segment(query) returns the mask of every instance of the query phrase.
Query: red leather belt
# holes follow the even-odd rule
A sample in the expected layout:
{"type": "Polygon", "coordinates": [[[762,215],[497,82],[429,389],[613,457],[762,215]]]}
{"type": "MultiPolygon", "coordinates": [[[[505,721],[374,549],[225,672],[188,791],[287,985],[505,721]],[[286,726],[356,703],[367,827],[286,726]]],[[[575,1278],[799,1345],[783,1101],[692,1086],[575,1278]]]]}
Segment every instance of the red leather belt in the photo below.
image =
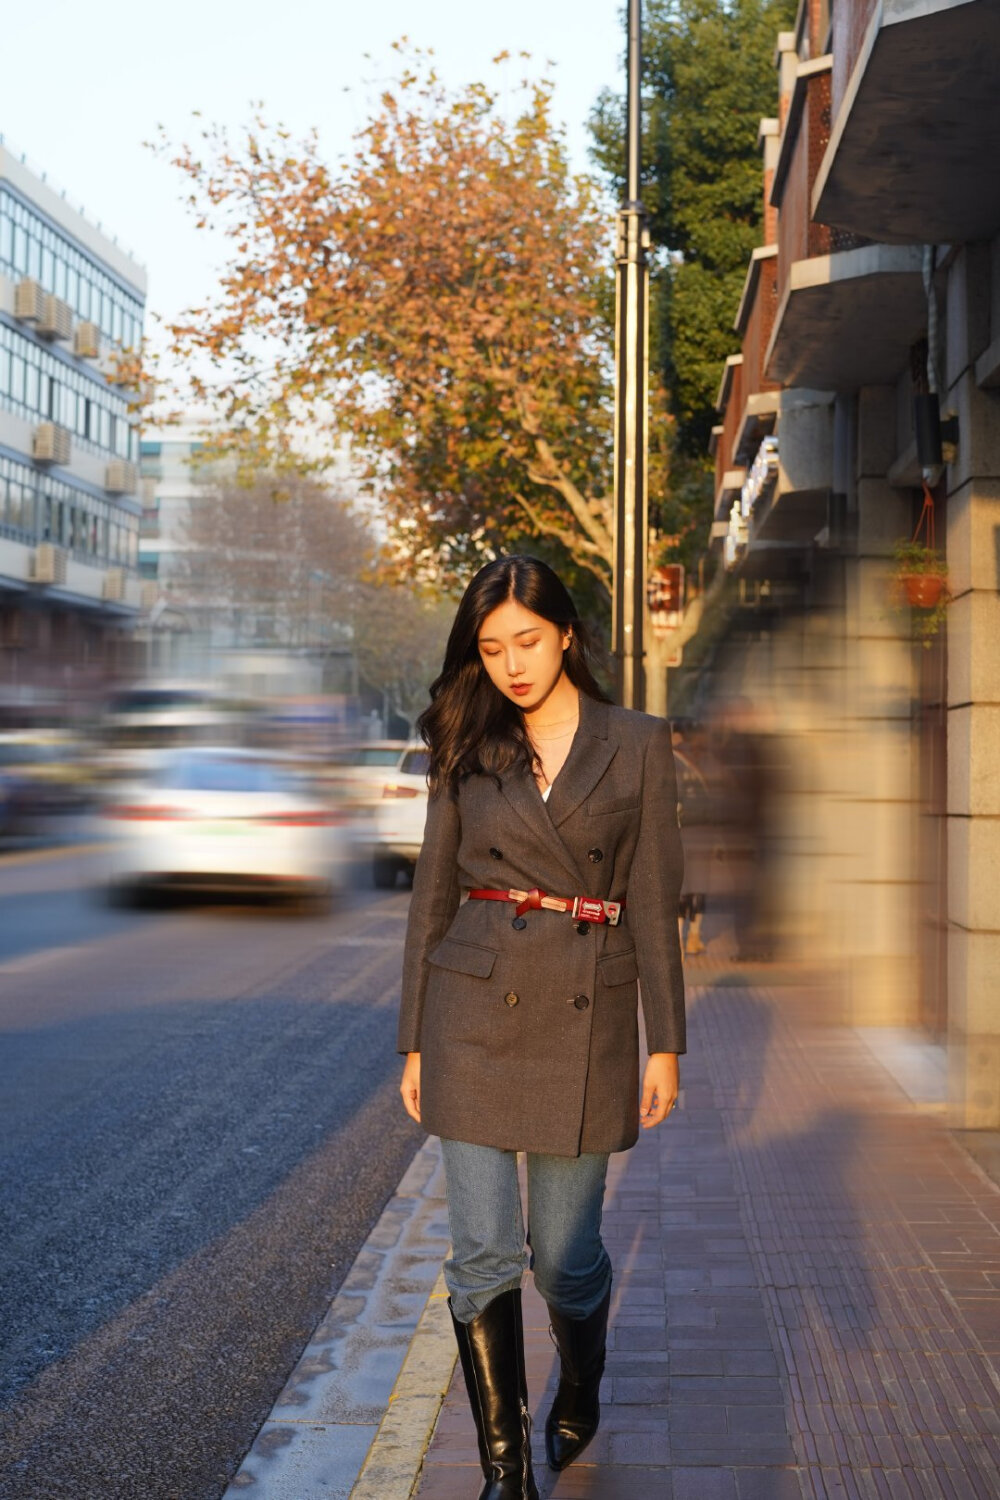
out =
{"type": "Polygon", "coordinates": [[[527,891],[519,890],[471,889],[468,893],[469,899],[506,901],[516,903],[516,914],[520,916],[530,909],[545,909],[567,913],[577,920],[618,925],[625,903],[583,896],[565,897],[551,896],[536,888],[527,891]]]}

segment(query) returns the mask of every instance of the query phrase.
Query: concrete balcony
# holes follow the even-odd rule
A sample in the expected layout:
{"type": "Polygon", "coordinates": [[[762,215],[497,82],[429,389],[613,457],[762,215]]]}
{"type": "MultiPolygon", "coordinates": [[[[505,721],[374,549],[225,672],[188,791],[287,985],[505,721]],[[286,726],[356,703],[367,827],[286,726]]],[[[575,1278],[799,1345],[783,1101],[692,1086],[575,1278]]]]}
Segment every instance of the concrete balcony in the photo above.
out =
{"type": "Polygon", "coordinates": [[[779,209],[777,309],[764,361],[764,375],[771,381],[814,389],[851,390],[860,384],[893,383],[909,348],[927,326],[920,246],[879,244],[816,222],[810,208],[816,175],[829,140],[832,60],[829,56],[798,65],[771,196],[779,209]]]}
{"type": "Polygon", "coordinates": [[[778,409],[780,392],[777,383],[766,376],[765,361],[777,308],[778,246],[768,245],[753,251],[736,321],[736,329],[742,339],[742,410],[737,419],[732,457],[738,466],[751,463],[764,437],[773,432],[778,409]]]}
{"type": "Polygon", "coordinates": [[[798,385],[829,390],[850,390],[862,385],[893,384],[911,345],[924,334],[927,320],[920,247],[875,244],[796,261],[790,266],[767,357],[768,375],[788,385],[798,385]]]}
{"type": "Polygon", "coordinates": [[[990,238],[1000,227],[1000,89],[1000,7],[995,0],[838,0],[833,12],[833,57],[832,130],[811,194],[812,215],[823,223],[889,243],[951,243],[990,238]]]}
{"type": "Polygon", "coordinates": [[[713,429],[709,450],[715,461],[715,517],[723,521],[728,515],[733,499],[738,493],[743,481],[743,470],[734,461],[736,439],[742,414],[743,370],[743,355],[734,355],[727,358],[715,407],[722,417],[722,422],[713,429]]]}
{"type": "Polygon", "coordinates": [[[782,392],[777,424],[777,468],[773,484],[764,487],[750,512],[750,546],[769,544],[810,545],[827,523],[833,476],[833,396],[828,392],[796,388],[782,392]]]}

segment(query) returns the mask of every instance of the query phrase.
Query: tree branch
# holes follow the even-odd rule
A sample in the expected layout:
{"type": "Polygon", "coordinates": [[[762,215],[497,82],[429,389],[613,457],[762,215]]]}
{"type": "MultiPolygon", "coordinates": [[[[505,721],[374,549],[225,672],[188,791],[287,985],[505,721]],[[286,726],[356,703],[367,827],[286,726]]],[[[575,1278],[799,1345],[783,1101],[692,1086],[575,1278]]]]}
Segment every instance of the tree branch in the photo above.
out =
{"type": "Polygon", "coordinates": [[[599,580],[606,589],[610,588],[610,556],[596,545],[588,542],[577,533],[544,516],[522,493],[515,491],[513,497],[523,510],[538,534],[550,536],[561,542],[577,563],[586,568],[599,580]]]}

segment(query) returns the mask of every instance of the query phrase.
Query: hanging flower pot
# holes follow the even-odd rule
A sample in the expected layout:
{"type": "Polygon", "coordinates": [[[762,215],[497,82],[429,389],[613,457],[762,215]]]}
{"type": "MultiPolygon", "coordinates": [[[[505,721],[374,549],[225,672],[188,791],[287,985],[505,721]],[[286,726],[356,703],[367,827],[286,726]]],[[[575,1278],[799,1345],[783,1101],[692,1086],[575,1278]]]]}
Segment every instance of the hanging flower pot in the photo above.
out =
{"type": "Polygon", "coordinates": [[[902,572],[898,575],[905,592],[908,604],[913,608],[933,609],[938,605],[945,588],[945,574],[941,572],[910,573],[902,572]]]}
{"type": "Polygon", "coordinates": [[[944,622],[951,595],[947,585],[948,568],[945,559],[935,546],[933,497],[925,484],[924,491],[924,506],[913,537],[897,541],[894,548],[896,568],[891,589],[896,608],[908,607],[911,613],[911,627],[914,637],[927,647],[944,622]]]}

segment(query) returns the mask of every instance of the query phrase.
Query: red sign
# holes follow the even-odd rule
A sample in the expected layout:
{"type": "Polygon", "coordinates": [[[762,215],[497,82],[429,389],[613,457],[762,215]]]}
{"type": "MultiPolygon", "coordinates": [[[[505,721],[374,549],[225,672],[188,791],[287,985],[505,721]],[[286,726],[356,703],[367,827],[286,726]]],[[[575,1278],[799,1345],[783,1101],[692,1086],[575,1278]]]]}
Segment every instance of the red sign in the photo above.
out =
{"type": "Polygon", "coordinates": [[[679,628],[683,619],[684,597],[684,567],[678,563],[653,569],[647,578],[647,594],[652,630],[658,635],[665,635],[679,628]]]}

